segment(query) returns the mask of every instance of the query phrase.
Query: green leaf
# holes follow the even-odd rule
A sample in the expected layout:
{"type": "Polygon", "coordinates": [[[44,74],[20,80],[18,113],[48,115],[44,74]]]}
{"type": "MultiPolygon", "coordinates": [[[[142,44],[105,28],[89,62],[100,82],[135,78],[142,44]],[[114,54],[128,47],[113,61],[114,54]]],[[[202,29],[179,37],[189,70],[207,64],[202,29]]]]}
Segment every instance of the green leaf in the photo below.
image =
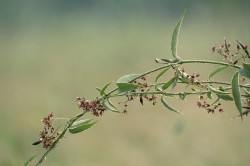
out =
{"type": "Polygon", "coordinates": [[[169,70],[170,67],[167,67],[163,69],[157,76],[155,80],[156,83],[160,77],[169,70]]]}
{"type": "Polygon", "coordinates": [[[177,77],[174,77],[171,79],[166,83],[162,86],[162,91],[166,90],[168,87],[172,85],[176,78],[177,77]]]}
{"type": "Polygon", "coordinates": [[[93,119],[94,118],[88,118],[90,119],[85,119],[74,122],[74,123],[70,126],[74,128],[80,126],[81,126],[81,125],[90,123],[93,119]]]}
{"type": "Polygon", "coordinates": [[[177,54],[177,50],[178,38],[180,30],[180,28],[182,24],[186,11],[186,8],[184,12],[178,21],[173,32],[172,37],[171,48],[173,57],[176,59],[180,59],[180,58],[177,54]]]}
{"type": "Polygon", "coordinates": [[[122,93],[129,92],[136,89],[140,88],[142,86],[132,84],[130,83],[117,83],[119,93],[122,93]]]}
{"type": "Polygon", "coordinates": [[[163,95],[161,98],[161,101],[165,107],[169,109],[171,111],[182,114],[182,113],[178,111],[171,106],[165,101],[163,95]]]}
{"type": "Polygon", "coordinates": [[[240,75],[248,78],[249,80],[250,78],[250,64],[246,63],[243,63],[243,68],[240,69],[240,75]]]}
{"type": "Polygon", "coordinates": [[[69,131],[71,134],[75,134],[83,131],[93,126],[96,122],[90,123],[92,119],[91,117],[91,119],[87,119],[81,120],[78,121],[73,123],[69,129],[69,131]]]}
{"type": "Polygon", "coordinates": [[[250,72],[246,70],[243,68],[242,67],[239,71],[241,76],[245,77],[249,79],[250,79],[250,72]]]}
{"type": "Polygon", "coordinates": [[[109,83],[105,85],[100,91],[100,95],[102,96],[106,94],[105,91],[109,86],[111,83],[109,83]]]}
{"type": "Polygon", "coordinates": [[[250,64],[248,63],[243,63],[243,68],[250,72],[250,64]]]}
{"type": "Polygon", "coordinates": [[[98,87],[95,88],[100,92],[102,90],[98,87]]]}
{"type": "MultiPolygon", "coordinates": [[[[108,99],[107,98],[108,103],[117,110],[118,110],[117,107],[108,99]]],[[[120,111],[118,111],[118,112],[119,112],[120,111]]]]}
{"type": "Polygon", "coordinates": [[[214,93],[220,95],[225,95],[230,93],[228,92],[222,91],[209,85],[208,84],[208,88],[214,93]]]}
{"type": "Polygon", "coordinates": [[[172,90],[177,86],[180,74],[179,73],[173,78],[175,78],[172,85],[172,90]]]}
{"type": "Polygon", "coordinates": [[[207,91],[207,96],[209,99],[213,99],[212,94],[212,92],[210,90],[208,93],[207,91]]]}
{"type": "Polygon", "coordinates": [[[107,101],[103,101],[102,104],[106,109],[112,111],[113,112],[120,113],[114,105],[108,100],[107,101]],[[108,102],[108,103],[107,104],[107,102],[108,102]]]}
{"type": "Polygon", "coordinates": [[[211,106],[219,102],[220,98],[218,97],[214,102],[209,105],[211,106]]]}
{"type": "Polygon", "coordinates": [[[218,97],[219,98],[226,101],[233,101],[233,97],[232,97],[229,95],[216,94],[218,97]]]}
{"type": "Polygon", "coordinates": [[[126,75],[122,77],[117,80],[117,84],[119,93],[123,93],[131,91],[141,87],[142,86],[136,85],[135,85],[131,83],[130,82],[139,76],[141,75],[139,74],[129,74],[131,75],[126,75]]]}
{"type": "Polygon", "coordinates": [[[26,160],[24,164],[22,165],[24,166],[28,166],[35,157],[39,155],[37,154],[33,156],[26,160]]]}
{"type": "Polygon", "coordinates": [[[126,75],[122,77],[117,80],[117,83],[129,83],[130,82],[139,76],[141,75],[139,74],[129,74],[131,75],[126,75]]]}
{"type": "Polygon", "coordinates": [[[241,97],[239,85],[239,72],[236,72],[232,78],[232,93],[234,100],[236,106],[241,116],[241,118],[243,118],[242,115],[242,110],[241,97]]]}
{"type": "Polygon", "coordinates": [[[209,78],[210,79],[215,75],[224,70],[229,67],[227,66],[222,66],[216,69],[210,73],[209,78]]]}

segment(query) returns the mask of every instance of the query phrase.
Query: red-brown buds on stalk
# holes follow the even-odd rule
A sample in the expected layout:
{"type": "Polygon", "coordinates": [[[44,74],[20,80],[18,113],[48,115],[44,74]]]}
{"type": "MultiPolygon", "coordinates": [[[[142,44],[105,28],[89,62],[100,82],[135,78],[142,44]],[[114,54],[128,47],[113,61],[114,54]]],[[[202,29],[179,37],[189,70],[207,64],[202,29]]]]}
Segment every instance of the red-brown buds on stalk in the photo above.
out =
{"type": "Polygon", "coordinates": [[[202,106],[203,106],[201,102],[199,101],[198,100],[197,105],[200,109],[202,106]]]}
{"type": "Polygon", "coordinates": [[[145,76],[143,76],[139,78],[138,79],[131,82],[132,84],[140,86],[140,88],[133,90],[132,90],[126,94],[126,96],[127,100],[125,102],[121,102],[118,104],[123,103],[125,108],[124,110],[125,111],[121,112],[127,114],[127,110],[128,102],[134,101],[135,99],[139,98],[139,101],[142,106],[146,101],[152,102],[153,106],[154,104],[155,106],[157,97],[153,94],[147,94],[148,91],[150,91],[150,87],[145,76]]]}
{"type": "MultiPolygon", "coordinates": [[[[154,95],[150,95],[142,93],[142,94],[139,95],[135,94],[130,95],[130,99],[127,95],[128,99],[128,101],[131,101],[132,98],[132,100],[138,96],[139,96],[139,100],[142,105],[143,105],[144,101],[145,98],[146,100],[151,102],[151,100],[154,106],[156,103],[156,96],[154,95]]],[[[147,82],[146,82],[147,80],[145,76],[142,76],[141,78],[136,81],[133,81],[134,84],[141,86],[140,90],[139,88],[138,90],[141,92],[145,92],[149,90],[149,87],[147,82]],[[142,80],[142,82],[139,81],[142,80]]],[[[132,91],[132,92],[136,93],[136,90],[132,91]]]]}
{"type": "Polygon", "coordinates": [[[185,80],[185,79],[190,83],[197,83],[201,81],[197,80],[197,78],[201,76],[200,75],[199,73],[195,73],[191,74],[186,73],[184,68],[183,68],[178,71],[181,73],[181,77],[185,80]]]}
{"type": "Polygon", "coordinates": [[[50,148],[52,144],[57,138],[60,134],[60,133],[55,131],[55,129],[52,124],[54,117],[53,119],[54,115],[51,113],[50,112],[47,116],[42,119],[42,123],[44,124],[44,128],[41,132],[40,130],[40,137],[39,141],[34,142],[32,145],[36,145],[40,143],[44,144],[43,145],[43,148],[46,149],[50,148]]]}
{"type": "Polygon", "coordinates": [[[207,107],[207,112],[209,113],[211,113],[209,112],[214,113],[214,109],[208,108],[207,107]]]}
{"type": "Polygon", "coordinates": [[[224,112],[224,111],[221,107],[219,110],[220,113],[224,112]]]}
{"type": "Polygon", "coordinates": [[[83,109],[84,111],[88,111],[92,113],[95,116],[99,116],[103,115],[103,114],[106,109],[101,103],[98,99],[90,100],[84,99],[86,98],[77,97],[78,104],[79,108],[83,109]]]}
{"type": "Polygon", "coordinates": [[[224,111],[221,107],[220,109],[221,103],[213,103],[213,105],[208,104],[205,100],[204,96],[199,96],[199,100],[201,101],[197,101],[197,105],[199,108],[203,108],[204,109],[209,113],[214,113],[216,109],[217,111],[217,108],[220,113],[224,112],[224,111]]]}
{"type": "Polygon", "coordinates": [[[223,60],[229,61],[227,62],[232,65],[236,65],[240,59],[246,60],[245,59],[246,57],[250,58],[249,51],[248,53],[247,47],[249,46],[245,45],[244,45],[238,41],[237,42],[236,47],[237,45],[237,51],[235,52],[231,51],[231,44],[229,43],[227,43],[226,39],[224,39],[224,43],[222,44],[218,47],[216,45],[212,47],[212,53],[216,52],[222,56],[223,60]],[[237,59],[236,59],[232,57],[237,57],[237,59]],[[243,50],[244,52],[240,51],[243,50]]]}

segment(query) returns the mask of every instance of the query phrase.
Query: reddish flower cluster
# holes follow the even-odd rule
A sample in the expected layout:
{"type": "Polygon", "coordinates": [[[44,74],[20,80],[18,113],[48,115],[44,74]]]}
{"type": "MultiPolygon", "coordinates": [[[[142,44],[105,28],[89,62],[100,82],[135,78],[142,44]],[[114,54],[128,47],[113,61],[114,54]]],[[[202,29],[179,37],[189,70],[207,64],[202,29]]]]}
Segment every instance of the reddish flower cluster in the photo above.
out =
{"type": "MultiPolygon", "coordinates": [[[[154,104],[155,106],[157,97],[153,94],[149,96],[148,94],[141,94],[139,95],[140,99],[140,102],[143,106],[143,99],[145,99],[150,102],[152,102],[153,106],[154,104]]],[[[141,91],[143,92],[145,90],[142,89],[141,91]]]]}
{"type": "Polygon", "coordinates": [[[44,124],[44,128],[41,132],[40,130],[40,141],[43,145],[44,150],[45,149],[48,149],[52,144],[55,140],[60,134],[59,132],[55,132],[55,130],[52,124],[53,120],[53,116],[55,116],[51,113],[50,112],[47,116],[42,119],[42,123],[44,124]]]}
{"type": "Polygon", "coordinates": [[[224,60],[227,60],[230,64],[234,65],[238,63],[239,60],[243,58],[243,59],[248,57],[249,59],[249,53],[247,49],[249,47],[246,45],[241,44],[238,40],[237,43],[238,41],[237,47],[237,51],[235,52],[233,52],[229,49],[231,49],[231,44],[229,43],[227,43],[226,39],[224,39],[224,43],[219,45],[219,46],[216,45],[212,47],[212,53],[216,52],[222,56],[224,60]],[[239,57],[236,59],[232,57],[234,57],[239,57]],[[242,49],[244,52],[244,53],[241,51],[242,49]]]}
{"type": "Polygon", "coordinates": [[[186,73],[184,68],[183,68],[180,70],[179,71],[181,74],[181,78],[187,78],[189,83],[199,83],[200,81],[196,79],[201,75],[199,73],[195,73],[191,74],[186,73]]]}
{"type": "Polygon", "coordinates": [[[146,82],[147,80],[145,76],[142,76],[142,77],[137,80],[136,80],[132,82],[133,84],[141,86],[141,88],[134,90],[131,91],[131,93],[126,95],[127,99],[127,101],[125,101],[125,105],[124,103],[125,108],[123,112],[124,113],[126,114],[127,112],[126,108],[128,105],[126,104],[130,101],[132,101],[139,97],[139,100],[142,105],[143,105],[145,99],[146,100],[153,103],[154,106],[156,104],[156,100],[157,98],[154,94],[150,95],[149,94],[145,94],[142,92],[149,91],[150,89],[150,88],[147,82],[146,82]]]}
{"type": "MultiPolygon", "coordinates": [[[[139,89],[140,93],[141,92],[149,91],[150,90],[150,86],[149,88],[147,81],[146,83],[147,80],[145,76],[143,76],[140,78],[143,82],[138,81],[134,81],[133,83],[138,85],[142,87],[142,88],[139,89]]],[[[157,97],[153,94],[151,95],[145,94],[139,94],[140,102],[143,106],[143,100],[145,99],[150,102],[152,101],[153,105],[157,104],[156,103],[156,101],[157,97]]],[[[134,95],[134,97],[136,97],[139,95],[134,95]]],[[[136,92],[135,90],[134,92],[136,92]]]]}
{"type": "Polygon", "coordinates": [[[106,109],[101,103],[100,101],[96,99],[92,100],[88,100],[84,98],[78,97],[77,98],[79,108],[82,108],[83,110],[91,112],[94,116],[99,116],[103,115],[103,114],[106,109]]]}
{"type": "Polygon", "coordinates": [[[201,100],[197,102],[197,106],[200,108],[204,108],[208,113],[214,113],[217,108],[220,113],[224,112],[224,111],[221,107],[220,109],[221,103],[219,103],[211,105],[209,104],[205,101],[203,96],[199,96],[199,100],[201,100]]]}

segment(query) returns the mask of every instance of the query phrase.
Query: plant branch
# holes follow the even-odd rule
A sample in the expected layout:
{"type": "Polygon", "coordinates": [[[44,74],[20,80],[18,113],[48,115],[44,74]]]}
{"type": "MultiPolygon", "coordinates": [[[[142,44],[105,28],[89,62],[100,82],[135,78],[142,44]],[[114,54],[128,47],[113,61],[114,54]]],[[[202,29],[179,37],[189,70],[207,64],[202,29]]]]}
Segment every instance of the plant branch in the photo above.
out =
{"type": "MultiPolygon", "coordinates": [[[[142,74],[141,74],[137,77],[136,77],[129,82],[131,82],[143,76],[145,76],[160,70],[168,67],[173,66],[184,64],[194,63],[211,64],[218,65],[229,66],[233,67],[237,69],[240,69],[241,67],[237,65],[231,65],[227,63],[215,61],[205,60],[180,60],[182,61],[172,63],[170,62],[166,65],[150,70],[142,74]]],[[[106,94],[104,98],[109,98],[107,97],[113,93],[118,90],[118,88],[114,88],[116,89],[112,90],[106,94]]]]}
{"type": "Polygon", "coordinates": [[[182,64],[195,63],[210,64],[219,65],[228,66],[238,69],[242,68],[241,67],[237,65],[230,64],[223,62],[214,61],[206,60],[183,60],[176,63],[177,64],[182,64]]]}

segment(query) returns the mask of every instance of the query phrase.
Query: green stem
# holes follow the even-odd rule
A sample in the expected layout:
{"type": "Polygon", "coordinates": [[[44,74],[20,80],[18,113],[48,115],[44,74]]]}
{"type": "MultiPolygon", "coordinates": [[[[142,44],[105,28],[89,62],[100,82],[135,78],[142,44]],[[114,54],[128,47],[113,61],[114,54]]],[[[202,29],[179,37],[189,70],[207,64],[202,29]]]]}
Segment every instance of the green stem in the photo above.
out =
{"type": "Polygon", "coordinates": [[[119,94],[109,95],[109,98],[118,97],[129,95],[134,95],[145,94],[149,94],[153,95],[154,93],[154,95],[159,94],[166,96],[177,96],[181,94],[190,95],[200,95],[208,93],[209,91],[192,92],[185,92],[169,93],[162,91],[151,91],[149,92],[132,92],[119,94]]]}
{"type": "Polygon", "coordinates": [[[180,61],[175,64],[186,64],[193,63],[210,64],[219,65],[228,66],[238,69],[242,68],[241,67],[237,65],[234,65],[222,62],[215,61],[205,60],[182,60],[184,61],[180,61]]]}
{"type": "Polygon", "coordinates": [[[155,91],[153,92],[131,92],[130,94],[134,95],[139,94],[160,94],[166,96],[174,96],[182,94],[189,95],[195,95],[193,94],[197,95],[197,94],[199,95],[208,93],[209,91],[192,92],[184,92],[170,93],[159,91],[155,91]]]}
{"type": "MultiPolygon", "coordinates": [[[[216,84],[227,85],[231,86],[231,83],[226,82],[214,81],[204,81],[200,82],[203,83],[216,84]]],[[[241,85],[240,83],[239,87],[244,88],[250,88],[250,85],[241,85]]],[[[231,87],[228,88],[224,90],[232,89],[231,88],[231,87]]]]}
{"type": "MultiPolygon", "coordinates": [[[[166,68],[173,65],[174,64],[170,64],[166,65],[153,69],[142,74],[137,77],[136,77],[129,82],[131,82],[143,76],[145,76],[152,73],[160,70],[164,68],[166,68]]],[[[117,88],[115,88],[115,89],[107,93],[105,96],[107,96],[108,99],[108,96],[112,94],[113,93],[119,89],[117,88]]]]}

